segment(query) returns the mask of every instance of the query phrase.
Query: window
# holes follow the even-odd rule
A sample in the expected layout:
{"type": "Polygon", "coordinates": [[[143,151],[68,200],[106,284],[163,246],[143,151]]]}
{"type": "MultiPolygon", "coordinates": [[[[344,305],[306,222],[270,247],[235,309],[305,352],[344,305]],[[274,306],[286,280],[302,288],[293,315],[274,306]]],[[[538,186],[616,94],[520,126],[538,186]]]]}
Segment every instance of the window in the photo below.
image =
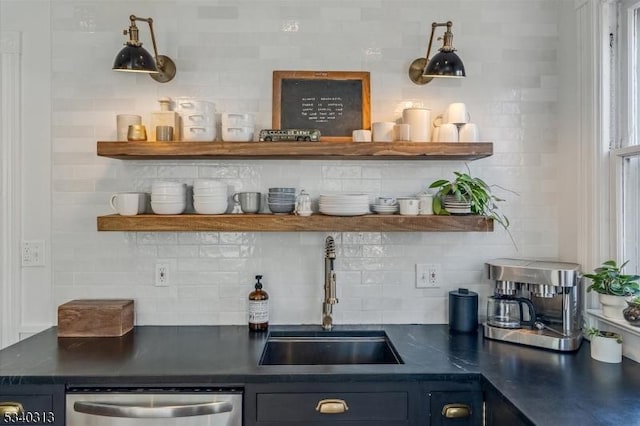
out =
{"type": "Polygon", "coordinates": [[[611,74],[617,76],[618,86],[616,92],[620,95],[611,109],[618,112],[617,132],[610,145],[612,165],[613,181],[614,187],[612,193],[616,195],[614,219],[615,228],[612,233],[618,260],[629,260],[625,273],[640,273],[640,267],[640,114],[639,94],[640,86],[640,39],[640,1],[623,0],[618,11],[618,54],[619,60],[615,62],[618,69],[611,74]]]}

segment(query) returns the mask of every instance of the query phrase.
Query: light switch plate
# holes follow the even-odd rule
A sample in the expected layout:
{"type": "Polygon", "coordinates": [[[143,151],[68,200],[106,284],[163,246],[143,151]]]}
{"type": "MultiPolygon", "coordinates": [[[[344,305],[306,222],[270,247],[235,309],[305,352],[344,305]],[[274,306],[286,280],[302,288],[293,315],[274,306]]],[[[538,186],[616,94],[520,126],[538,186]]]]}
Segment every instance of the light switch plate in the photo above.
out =
{"type": "Polygon", "coordinates": [[[32,240],[30,241],[22,241],[21,248],[21,262],[23,267],[36,267],[45,266],[45,242],[42,240],[32,240]]]}

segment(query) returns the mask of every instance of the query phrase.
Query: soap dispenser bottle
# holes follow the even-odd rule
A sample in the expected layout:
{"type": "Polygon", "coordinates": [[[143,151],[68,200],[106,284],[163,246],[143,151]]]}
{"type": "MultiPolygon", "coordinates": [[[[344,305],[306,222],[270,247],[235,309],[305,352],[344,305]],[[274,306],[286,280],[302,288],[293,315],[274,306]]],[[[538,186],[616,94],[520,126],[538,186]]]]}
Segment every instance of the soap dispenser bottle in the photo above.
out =
{"type": "Polygon", "coordinates": [[[171,110],[171,98],[167,97],[163,97],[158,100],[160,104],[160,111],[153,112],[151,115],[151,119],[150,132],[151,136],[150,140],[155,141],[157,140],[156,131],[156,126],[171,126],[173,129],[173,140],[180,140],[180,118],[178,112],[171,110]]]}
{"type": "Polygon", "coordinates": [[[255,290],[249,294],[249,318],[248,323],[250,331],[265,331],[268,329],[269,311],[269,296],[262,288],[262,283],[259,281],[262,279],[262,275],[256,275],[255,290]]]}

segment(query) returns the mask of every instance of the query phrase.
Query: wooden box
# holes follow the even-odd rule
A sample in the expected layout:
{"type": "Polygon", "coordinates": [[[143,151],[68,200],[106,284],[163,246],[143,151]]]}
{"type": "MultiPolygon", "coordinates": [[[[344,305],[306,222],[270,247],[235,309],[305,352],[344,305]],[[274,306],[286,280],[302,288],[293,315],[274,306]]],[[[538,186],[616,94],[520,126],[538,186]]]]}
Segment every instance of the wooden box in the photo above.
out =
{"type": "Polygon", "coordinates": [[[63,304],[58,307],[58,337],[108,337],[121,336],[132,330],[134,323],[134,301],[129,299],[76,299],[63,304]]]}

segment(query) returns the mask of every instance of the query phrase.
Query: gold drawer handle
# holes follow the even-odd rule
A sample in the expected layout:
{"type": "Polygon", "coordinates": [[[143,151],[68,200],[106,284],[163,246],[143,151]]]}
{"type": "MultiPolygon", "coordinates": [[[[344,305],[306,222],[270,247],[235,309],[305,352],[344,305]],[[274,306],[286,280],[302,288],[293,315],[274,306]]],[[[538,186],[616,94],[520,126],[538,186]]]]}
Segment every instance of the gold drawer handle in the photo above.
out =
{"type": "Polygon", "coordinates": [[[448,404],[443,407],[442,411],[442,415],[446,418],[463,418],[470,417],[471,413],[471,409],[468,405],[464,404],[448,404]]]}
{"type": "Polygon", "coordinates": [[[20,414],[24,412],[24,410],[22,404],[17,402],[12,402],[6,401],[8,402],[0,402],[0,415],[4,416],[6,414],[20,414]]]}
{"type": "Polygon", "coordinates": [[[346,412],[349,409],[345,401],[340,399],[324,399],[319,401],[316,407],[316,411],[322,414],[338,414],[346,412]]]}

